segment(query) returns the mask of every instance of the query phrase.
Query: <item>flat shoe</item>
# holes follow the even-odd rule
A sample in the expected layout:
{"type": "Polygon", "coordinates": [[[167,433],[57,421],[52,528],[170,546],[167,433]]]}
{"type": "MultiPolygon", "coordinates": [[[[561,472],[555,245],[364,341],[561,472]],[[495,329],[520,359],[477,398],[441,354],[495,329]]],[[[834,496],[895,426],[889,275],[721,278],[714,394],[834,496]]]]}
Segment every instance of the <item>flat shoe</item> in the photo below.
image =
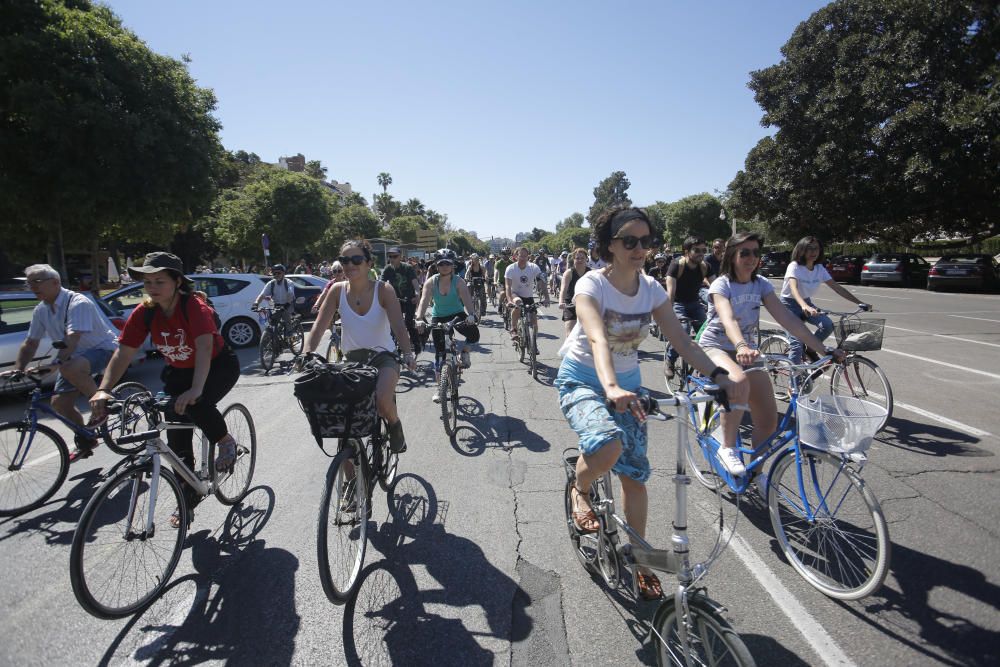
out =
{"type": "Polygon", "coordinates": [[[648,601],[657,600],[663,597],[663,592],[659,579],[653,574],[645,574],[639,573],[637,576],[637,584],[639,592],[641,598],[648,601]]]}

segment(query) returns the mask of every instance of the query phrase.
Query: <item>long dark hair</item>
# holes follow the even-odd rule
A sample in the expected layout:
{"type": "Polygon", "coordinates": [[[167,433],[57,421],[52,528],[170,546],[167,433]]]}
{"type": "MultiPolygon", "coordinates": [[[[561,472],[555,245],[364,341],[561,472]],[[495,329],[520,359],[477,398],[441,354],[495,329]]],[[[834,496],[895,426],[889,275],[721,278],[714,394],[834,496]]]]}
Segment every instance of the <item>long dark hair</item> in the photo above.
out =
{"type": "Polygon", "coordinates": [[[792,260],[798,264],[804,266],[806,265],[807,246],[811,244],[815,244],[819,246],[820,252],[816,260],[815,265],[820,265],[823,263],[825,250],[821,241],[816,236],[807,236],[799,240],[794,247],[792,254],[792,260]]]}
{"type": "MultiPolygon", "coordinates": [[[[735,270],[735,263],[734,258],[737,252],[737,247],[742,244],[749,241],[757,241],[759,246],[763,248],[763,236],[755,232],[741,232],[727,240],[724,255],[721,266],[721,272],[727,275],[732,279],[736,279],[735,270]]],[[[751,275],[751,282],[757,278],[757,267],[755,267],[751,275]]]]}

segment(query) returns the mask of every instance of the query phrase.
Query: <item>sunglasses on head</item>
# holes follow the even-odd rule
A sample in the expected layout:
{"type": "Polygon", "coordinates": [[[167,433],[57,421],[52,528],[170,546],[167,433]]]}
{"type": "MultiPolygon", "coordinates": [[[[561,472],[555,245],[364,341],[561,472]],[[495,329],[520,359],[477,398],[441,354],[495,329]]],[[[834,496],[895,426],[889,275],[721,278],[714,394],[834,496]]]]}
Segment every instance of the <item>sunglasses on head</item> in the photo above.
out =
{"type": "Polygon", "coordinates": [[[761,256],[761,252],[760,248],[741,248],[738,253],[740,258],[746,258],[752,255],[759,258],[761,256]]]}
{"type": "Polygon", "coordinates": [[[347,256],[341,256],[336,259],[342,264],[346,266],[348,263],[356,265],[360,265],[366,261],[366,257],[362,254],[357,255],[347,256]]]}
{"type": "Polygon", "coordinates": [[[654,244],[656,239],[651,235],[647,235],[640,237],[625,235],[627,236],[615,237],[612,238],[622,241],[625,250],[634,250],[638,244],[644,249],[650,249],[654,244]]]}

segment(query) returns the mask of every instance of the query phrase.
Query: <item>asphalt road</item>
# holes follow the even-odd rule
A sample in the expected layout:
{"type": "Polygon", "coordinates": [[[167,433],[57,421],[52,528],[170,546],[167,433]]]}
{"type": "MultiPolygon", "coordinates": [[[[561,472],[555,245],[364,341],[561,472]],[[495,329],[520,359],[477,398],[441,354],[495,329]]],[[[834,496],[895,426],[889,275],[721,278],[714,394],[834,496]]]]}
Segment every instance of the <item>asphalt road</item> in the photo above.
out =
{"type": "MultiPolygon", "coordinates": [[[[252,408],[260,449],[253,488],[243,504],[231,510],[210,499],[200,505],[179,566],[165,595],[139,616],[119,621],[99,621],[80,609],[73,596],[68,575],[69,544],[83,505],[116,457],[104,448],[72,468],[66,484],[48,505],[26,516],[0,521],[0,603],[0,663],[13,665],[210,663],[259,664],[655,664],[648,626],[657,605],[633,600],[628,590],[610,591],[583,571],[570,549],[564,524],[562,450],[576,445],[551,387],[563,330],[552,307],[542,322],[540,382],[530,379],[492,316],[461,388],[463,413],[455,442],[446,438],[426,379],[429,354],[422,355],[420,378],[403,378],[397,397],[410,449],[401,459],[398,495],[406,495],[417,511],[405,519],[391,516],[382,491],[376,491],[371,543],[357,600],[342,608],[329,603],[320,586],[316,561],[316,518],[328,459],[319,451],[291,394],[291,374],[261,374],[252,349],[240,352],[245,375],[229,397],[252,408]]],[[[890,575],[881,591],[857,603],[838,603],[813,590],[784,561],[772,536],[766,510],[750,495],[738,507],[724,500],[726,524],[736,521],[737,536],[707,578],[710,595],[728,608],[728,617],[761,665],[993,665],[1000,646],[1000,503],[997,489],[1000,447],[1000,297],[879,288],[854,288],[889,320],[883,351],[870,354],[886,370],[896,395],[896,413],[872,449],[864,477],[883,505],[893,545],[890,575]]],[[[667,547],[673,504],[674,423],[651,425],[650,540],[667,547]]],[[[710,546],[716,498],[692,485],[691,537],[696,558],[710,546]]],[[[643,377],[650,389],[662,388],[659,344],[647,339],[642,348],[643,377]]],[[[158,388],[159,361],[133,371],[134,378],[158,388]]],[[[0,421],[18,417],[23,404],[9,399],[0,402],[0,421]]],[[[833,308],[850,306],[828,291],[817,305],[833,308]]]]}

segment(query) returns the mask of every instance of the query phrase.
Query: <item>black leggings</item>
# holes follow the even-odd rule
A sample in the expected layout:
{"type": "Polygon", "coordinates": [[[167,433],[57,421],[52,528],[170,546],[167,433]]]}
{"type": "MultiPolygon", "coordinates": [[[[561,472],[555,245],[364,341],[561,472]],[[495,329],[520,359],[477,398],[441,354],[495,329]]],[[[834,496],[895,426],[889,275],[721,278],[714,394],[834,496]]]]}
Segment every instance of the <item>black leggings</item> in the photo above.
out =
{"type": "MultiPolygon", "coordinates": [[[[196,403],[188,405],[183,416],[170,413],[169,419],[184,422],[192,422],[199,427],[211,443],[216,443],[227,434],[228,429],[217,404],[235,386],[240,374],[239,361],[235,353],[227,346],[212,361],[202,394],[196,403]]],[[[176,368],[166,365],[161,374],[165,393],[175,398],[192,387],[194,368],[176,368]]],[[[170,449],[190,468],[194,469],[193,430],[187,429],[167,430],[167,438],[170,449]]]]}
{"type": "MultiPolygon", "coordinates": [[[[454,329],[464,337],[467,343],[474,344],[480,340],[480,334],[477,326],[465,320],[463,320],[455,325],[454,329]]],[[[445,356],[445,334],[443,330],[433,328],[432,333],[435,349],[435,353],[436,368],[440,368],[445,356]]],[[[463,313],[440,317],[432,317],[432,323],[434,324],[450,322],[463,313]]]]}

